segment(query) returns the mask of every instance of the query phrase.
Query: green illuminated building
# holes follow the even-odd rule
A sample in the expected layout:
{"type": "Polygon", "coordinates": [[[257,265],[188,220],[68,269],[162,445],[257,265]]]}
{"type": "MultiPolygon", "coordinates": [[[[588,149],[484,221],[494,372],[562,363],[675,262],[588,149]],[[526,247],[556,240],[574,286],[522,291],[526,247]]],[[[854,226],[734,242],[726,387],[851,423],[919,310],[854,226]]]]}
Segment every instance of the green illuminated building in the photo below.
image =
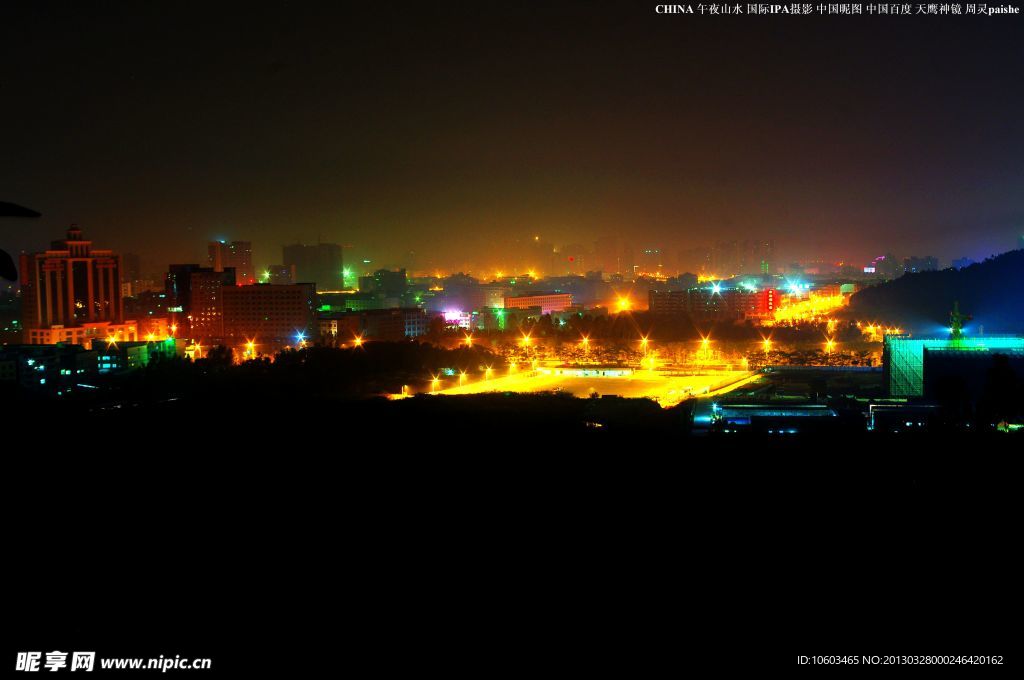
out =
{"type": "Polygon", "coordinates": [[[1016,336],[997,336],[946,338],[913,338],[907,335],[887,335],[884,342],[883,355],[883,363],[886,383],[891,397],[915,397],[924,395],[924,355],[926,350],[930,352],[946,351],[967,352],[999,352],[1024,351],[1024,337],[1016,336]]]}

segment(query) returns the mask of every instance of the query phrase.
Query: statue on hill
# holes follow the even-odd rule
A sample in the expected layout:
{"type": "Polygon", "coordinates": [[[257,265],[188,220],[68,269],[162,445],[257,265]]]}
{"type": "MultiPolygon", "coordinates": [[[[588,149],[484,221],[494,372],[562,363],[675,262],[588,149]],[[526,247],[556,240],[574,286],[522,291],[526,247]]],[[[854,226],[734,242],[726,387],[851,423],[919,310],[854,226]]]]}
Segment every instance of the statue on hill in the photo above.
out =
{"type": "Polygon", "coordinates": [[[963,324],[973,318],[969,315],[961,314],[958,301],[955,301],[950,317],[950,332],[952,340],[957,341],[963,339],[963,324]]]}

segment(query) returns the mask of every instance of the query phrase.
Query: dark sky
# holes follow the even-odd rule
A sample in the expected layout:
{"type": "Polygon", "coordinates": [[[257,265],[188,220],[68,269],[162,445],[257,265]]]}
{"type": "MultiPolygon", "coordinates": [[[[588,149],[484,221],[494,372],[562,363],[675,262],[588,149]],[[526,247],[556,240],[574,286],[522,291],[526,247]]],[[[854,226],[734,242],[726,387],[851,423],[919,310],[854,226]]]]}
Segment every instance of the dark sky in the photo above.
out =
{"type": "Polygon", "coordinates": [[[366,3],[357,11],[308,3],[21,3],[30,7],[3,11],[0,45],[0,198],[38,208],[45,216],[30,226],[5,219],[0,235],[8,248],[40,248],[75,221],[100,245],[142,253],[159,262],[197,259],[209,237],[253,240],[259,265],[279,261],[282,242],[318,239],[347,243],[385,265],[413,248],[425,263],[456,267],[500,264],[510,242],[537,234],[555,243],[592,243],[597,236],[617,233],[674,250],[727,237],[774,237],[788,257],[868,258],[886,251],[977,257],[1008,249],[1024,227],[1024,24],[1021,16],[759,17],[658,16],[652,3],[477,2],[366,3]]]}

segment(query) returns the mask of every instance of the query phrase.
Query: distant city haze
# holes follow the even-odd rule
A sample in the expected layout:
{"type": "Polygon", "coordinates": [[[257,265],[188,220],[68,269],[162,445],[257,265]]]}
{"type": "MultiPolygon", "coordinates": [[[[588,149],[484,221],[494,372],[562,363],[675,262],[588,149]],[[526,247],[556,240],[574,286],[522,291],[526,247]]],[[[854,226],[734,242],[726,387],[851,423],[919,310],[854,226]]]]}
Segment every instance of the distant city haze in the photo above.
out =
{"type": "Polygon", "coordinates": [[[282,262],[282,245],[323,242],[346,245],[345,264],[480,273],[513,265],[508,254],[535,237],[559,247],[622,236],[636,250],[658,246],[673,263],[682,251],[724,240],[774,240],[779,265],[808,258],[865,263],[883,253],[977,259],[1012,248],[1024,227],[1024,92],[1021,17],[665,17],[635,2],[555,2],[525,7],[510,3],[384,5],[355,9],[220,4],[22,6],[5,10],[5,38],[0,47],[0,89],[4,97],[0,197],[43,212],[41,220],[4,220],[0,240],[8,252],[37,251],[77,222],[99,246],[142,255],[146,269],[165,272],[167,262],[207,262],[208,241],[251,241],[256,269],[282,262]]]}

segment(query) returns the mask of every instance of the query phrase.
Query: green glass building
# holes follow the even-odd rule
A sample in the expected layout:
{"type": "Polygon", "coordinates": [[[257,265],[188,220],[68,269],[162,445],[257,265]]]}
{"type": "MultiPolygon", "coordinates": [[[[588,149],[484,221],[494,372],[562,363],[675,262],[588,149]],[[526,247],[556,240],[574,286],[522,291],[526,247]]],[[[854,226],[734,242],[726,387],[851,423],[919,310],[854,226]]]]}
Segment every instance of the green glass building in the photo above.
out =
{"type": "Polygon", "coordinates": [[[963,337],[958,339],[946,338],[914,338],[907,335],[887,335],[884,340],[883,361],[885,380],[891,397],[915,397],[924,395],[924,351],[938,351],[979,352],[1024,351],[1024,337],[1016,336],[995,336],[963,337]]]}

